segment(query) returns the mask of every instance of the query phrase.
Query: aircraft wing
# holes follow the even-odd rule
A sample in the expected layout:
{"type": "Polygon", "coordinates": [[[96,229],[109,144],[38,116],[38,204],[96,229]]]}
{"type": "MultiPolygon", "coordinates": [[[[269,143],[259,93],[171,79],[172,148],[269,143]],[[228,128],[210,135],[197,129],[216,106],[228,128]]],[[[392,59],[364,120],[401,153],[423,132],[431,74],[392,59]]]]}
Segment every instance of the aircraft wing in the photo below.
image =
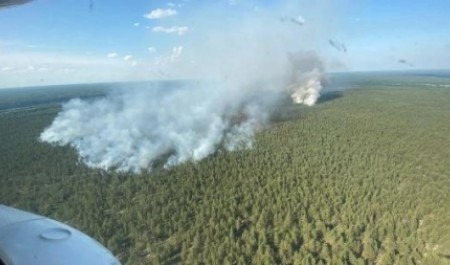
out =
{"type": "Polygon", "coordinates": [[[34,0],[0,0],[0,8],[2,8],[14,6],[24,4],[32,1],[34,0]]]}
{"type": "Polygon", "coordinates": [[[67,225],[48,218],[2,205],[0,205],[0,264],[5,265],[43,265],[54,264],[79,265],[83,264],[108,265],[120,265],[120,262],[105,248],[98,242],[77,230],[67,225]]]}

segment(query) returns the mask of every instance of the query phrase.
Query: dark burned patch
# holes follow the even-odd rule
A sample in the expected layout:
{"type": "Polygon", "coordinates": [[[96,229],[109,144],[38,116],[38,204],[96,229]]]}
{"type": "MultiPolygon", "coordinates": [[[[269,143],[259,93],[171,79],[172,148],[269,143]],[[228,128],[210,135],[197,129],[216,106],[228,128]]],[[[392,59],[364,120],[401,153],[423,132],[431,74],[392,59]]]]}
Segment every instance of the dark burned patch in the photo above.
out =
{"type": "Polygon", "coordinates": [[[160,170],[164,169],[164,167],[169,160],[170,157],[176,154],[175,150],[173,149],[160,156],[156,159],[153,162],[151,166],[150,170],[160,170]]]}
{"type": "Polygon", "coordinates": [[[316,104],[321,104],[330,101],[338,99],[342,97],[343,97],[343,93],[340,91],[329,91],[331,92],[326,92],[322,94],[321,95],[316,104]]]}
{"type": "Polygon", "coordinates": [[[439,254],[440,257],[443,258],[450,260],[450,254],[439,254]]]}

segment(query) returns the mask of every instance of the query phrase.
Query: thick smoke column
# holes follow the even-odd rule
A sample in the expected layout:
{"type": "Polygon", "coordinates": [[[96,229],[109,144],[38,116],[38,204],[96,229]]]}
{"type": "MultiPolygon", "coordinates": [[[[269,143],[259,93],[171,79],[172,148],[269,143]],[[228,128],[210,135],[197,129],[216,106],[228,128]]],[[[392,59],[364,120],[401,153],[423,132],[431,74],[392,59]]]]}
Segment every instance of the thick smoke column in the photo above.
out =
{"type": "Polygon", "coordinates": [[[258,103],[230,101],[224,94],[226,90],[222,88],[211,90],[212,83],[208,85],[202,84],[187,84],[174,88],[168,88],[163,86],[117,93],[106,98],[90,102],[83,101],[78,99],[68,102],[50,127],[42,133],[41,140],[62,145],[70,145],[77,149],[82,159],[89,167],[137,172],[142,169],[149,168],[154,161],[164,156],[167,156],[166,166],[175,165],[190,160],[196,161],[204,158],[214,152],[219,144],[223,143],[230,151],[240,147],[247,147],[251,144],[254,128],[266,119],[264,110],[259,109],[258,103]],[[233,115],[244,115],[245,119],[240,122],[232,123],[233,115]]]}
{"type": "MultiPolygon", "coordinates": [[[[306,41],[302,42],[301,27],[292,27],[277,20],[284,14],[274,14],[274,9],[268,13],[261,12],[236,19],[236,24],[214,25],[209,20],[196,22],[196,38],[192,38],[190,43],[184,44],[183,55],[191,58],[183,62],[183,57],[179,58],[172,70],[189,72],[198,79],[202,78],[213,81],[158,83],[145,87],[125,88],[104,98],[91,101],[75,99],[63,105],[63,109],[48,128],[40,136],[41,141],[63,146],[70,145],[78,151],[81,160],[90,167],[113,170],[138,172],[148,169],[162,162],[165,166],[171,166],[188,161],[198,161],[213,153],[221,146],[228,150],[251,147],[253,138],[256,131],[266,125],[270,117],[271,109],[281,102],[285,95],[291,95],[294,102],[313,105],[319,97],[323,67],[316,53],[298,50],[311,50],[306,41]]],[[[306,31],[304,40],[315,40],[306,31]]],[[[313,28],[309,30],[316,35],[321,29],[313,28]]],[[[215,10],[220,13],[222,8],[215,10]]]]}
{"type": "Polygon", "coordinates": [[[323,78],[323,65],[321,61],[314,52],[298,52],[296,53],[290,53],[289,56],[290,62],[292,66],[291,83],[289,87],[292,99],[295,103],[304,104],[312,107],[317,101],[320,96],[320,91],[322,90],[323,78]]]}

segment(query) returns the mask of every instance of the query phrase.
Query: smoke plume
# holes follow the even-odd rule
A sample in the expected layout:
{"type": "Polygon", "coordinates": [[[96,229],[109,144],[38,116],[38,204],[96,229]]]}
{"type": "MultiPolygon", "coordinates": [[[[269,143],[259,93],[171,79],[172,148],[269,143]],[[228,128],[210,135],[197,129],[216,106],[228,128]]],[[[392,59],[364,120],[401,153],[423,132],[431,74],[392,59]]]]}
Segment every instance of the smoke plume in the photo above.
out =
{"type": "Polygon", "coordinates": [[[298,52],[289,54],[292,74],[290,87],[291,95],[293,102],[310,106],[314,106],[320,96],[320,91],[322,90],[323,78],[323,64],[314,52],[298,52]]]}
{"type": "MultiPolygon", "coordinates": [[[[175,76],[183,76],[202,81],[160,82],[133,88],[124,88],[101,99],[90,101],[75,99],[66,103],[54,121],[40,136],[41,141],[63,146],[70,145],[78,151],[81,160],[90,167],[110,170],[138,172],[150,169],[162,160],[166,167],[189,161],[198,161],[212,154],[220,147],[230,151],[242,148],[251,148],[255,132],[266,125],[269,120],[271,111],[288,94],[295,103],[314,105],[320,95],[322,84],[323,65],[316,52],[312,51],[323,25],[316,21],[317,28],[296,27],[280,22],[278,18],[291,15],[284,13],[293,8],[289,6],[268,12],[258,10],[232,21],[215,24],[208,20],[198,19],[191,23],[197,26],[192,32],[193,36],[183,44],[183,53],[168,70],[175,76]]],[[[210,7],[208,13],[212,16],[223,9],[210,7]]]]}

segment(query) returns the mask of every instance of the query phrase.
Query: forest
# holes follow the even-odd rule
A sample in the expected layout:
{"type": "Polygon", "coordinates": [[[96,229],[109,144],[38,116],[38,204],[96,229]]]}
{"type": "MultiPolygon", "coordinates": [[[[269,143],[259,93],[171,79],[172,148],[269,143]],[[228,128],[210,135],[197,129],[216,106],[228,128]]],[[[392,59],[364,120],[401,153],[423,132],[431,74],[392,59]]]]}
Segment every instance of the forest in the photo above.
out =
{"type": "Polygon", "coordinates": [[[89,169],[80,162],[76,152],[69,147],[57,147],[38,142],[38,135],[54,120],[62,105],[54,101],[28,108],[0,112],[0,203],[40,214],[69,224],[90,235],[108,248],[126,265],[149,264],[385,264],[450,264],[450,88],[444,86],[450,83],[447,78],[411,76],[370,78],[358,75],[338,84],[352,88],[325,95],[317,106],[306,107],[289,103],[279,107],[271,125],[258,132],[252,149],[229,152],[222,150],[197,163],[190,162],[166,169],[161,167],[141,174],[121,173],[89,169]]]}

